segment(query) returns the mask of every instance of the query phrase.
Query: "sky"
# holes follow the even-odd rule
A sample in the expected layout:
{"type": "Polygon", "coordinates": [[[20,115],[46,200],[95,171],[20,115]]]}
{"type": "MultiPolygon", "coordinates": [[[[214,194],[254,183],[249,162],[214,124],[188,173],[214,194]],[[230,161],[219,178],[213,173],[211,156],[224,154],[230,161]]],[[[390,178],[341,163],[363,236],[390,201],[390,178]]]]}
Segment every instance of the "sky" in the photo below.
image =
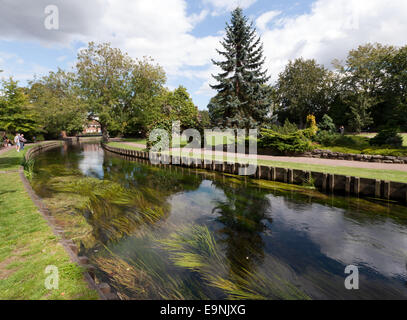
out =
{"type": "Polygon", "coordinates": [[[237,6],[242,7],[246,16],[253,22],[264,44],[265,66],[271,78],[270,83],[274,83],[289,61],[298,58],[313,59],[329,68],[333,59],[345,60],[349,50],[369,42],[378,42],[383,44],[399,46],[407,45],[407,0],[200,0],[0,0],[0,69],[2,78],[12,76],[24,86],[28,80],[45,75],[60,68],[70,71],[74,66],[78,51],[86,46],[90,40],[98,43],[109,42],[134,58],[151,57],[166,70],[167,78],[167,88],[173,89],[181,85],[187,88],[198,108],[204,111],[210,99],[216,94],[208,84],[215,84],[210,74],[215,74],[219,71],[211,64],[211,59],[220,59],[216,52],[224,35],[225,24],[230,18],[230,12],[237,6]],[[50,18],[56,13],[55,6],[58,11],[58,27],[50,18]]]}

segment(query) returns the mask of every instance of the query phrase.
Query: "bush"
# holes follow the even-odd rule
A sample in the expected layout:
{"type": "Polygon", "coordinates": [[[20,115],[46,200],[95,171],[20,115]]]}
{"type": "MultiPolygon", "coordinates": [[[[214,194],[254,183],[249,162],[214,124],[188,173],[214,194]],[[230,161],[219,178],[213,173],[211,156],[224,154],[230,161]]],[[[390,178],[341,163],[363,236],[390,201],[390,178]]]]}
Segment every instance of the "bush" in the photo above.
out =
{"type": "Polygon", "coordinates": [[[326,114],[322,117],[322,119],[320,123],[319,122],[318,128],[323,131],[326,131],[331,133],[335,133],[336,131],[336,127],[334,123],[332,118],[326,114]]]}
{"type": "Polygon", "coordinates": [[[276,125],[272,125],[271,124],[270,129],[278,133],[283,134],[289,134],[294,133],[298,131],[298,128],[296,124],[295,123],[291,123],[288,119],[286,119],[283,126],[276,125]]]}
{"type": "Polygon", "coordinates": [[[306,128],[310,130],[313,134],[315,136],[318,130],[318,127],[316,123],[316,119],[314,115],[308,115],[306,121],[306,128]]]}
{"type": "Polygon", "coordinates": [[[309,139],[305,137],[302,131],[297,131],[293,133],[287,134],[281,134],[277,132],[270,129],[262,129],[260,134],[259,145],[260,148],[269,149],[286,155],[290,155],[303,153],[312,150],[312,145],[309,139]]]}
{"type": "Polygon", "coordinates": [[[340,134],[334,133],[330,131],[324,130],[322,130],[317,133],[313,140],[317,142],[322,145],[329,146],[331,146],[336,145],[338,140],[342,137],[340,134]]]}
{"type": "Polygon", "coordinates": [[[399,134],[399,130],[396,128],[385,128],[380,131],[376,136],[369,141],[370,145],[375,146],[385,146],[402,147],[403,143],[403,139],[401,135],[399,134]]]}

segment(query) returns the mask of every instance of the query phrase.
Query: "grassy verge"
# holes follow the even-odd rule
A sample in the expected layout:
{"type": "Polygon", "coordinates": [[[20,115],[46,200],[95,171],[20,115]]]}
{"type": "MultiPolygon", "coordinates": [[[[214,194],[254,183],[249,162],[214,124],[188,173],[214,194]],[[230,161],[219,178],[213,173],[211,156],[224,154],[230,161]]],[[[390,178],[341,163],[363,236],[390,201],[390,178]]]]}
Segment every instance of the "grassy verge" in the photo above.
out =
{"type": "MultiPolygon", "coordinates": [[[[6,300],[16,299],[23,300],[52,299],[98,299],[97,293],[89,289],[83,277],[83,270],[75,264],[71,263],[68,255],[28,195],[18,173],[0,174],[0,300],[6,300]],[[57,266],[59,274],[59,289],[49,290],[45,288],[45,281],[49,274],[45,274],[46,266],[57,266]]],[[[17,153],[14,149],[0,155],[0,171],[17,170],[22,161],[24,153],[17,153]]],[[[28,146],[26,150],[32,147],[28,146]]]]}
{"type": "Polygon", "coordinates": [[[348,153],[359,154],[378,155],[391,156],[407,156],[407,134],[403,134],[404,146],[401,148],[396,148],[381,146],[371,146],[369,143],[369,139],[376,135],[374,134],[362,134],[360,135],[347,135],[336,141],[335,145],[322,145],[318,146],[318,148],[330,150],[334,152],[348,153]]]}
{"type": "MultiPolygon", "coordinates": [[[[341,166],[333,166],[325,165],[307,164],[299,162],[288,162],[268,160],[258,160],[258,165],[264,165],[285,168],[311,171],[358,177],[391,181],[407,183],[407,172],[402,171],[390,170],[367,169],[363,168],[357,168],[341,166]]],[[[143,151],[143,148],[138,148],[121,143],[109,143],[108,146],[131,150],[143,151]]],[[[210,159],[222,161],[227,161],[226,157],[205,155],[201,157],[204,159],[210,159]]],[[[233,160],[244,162],[245,159],[238,158],[233,160]]],[[[183,153],[182,156],[189,156],[189,153],[183,153]]]]}

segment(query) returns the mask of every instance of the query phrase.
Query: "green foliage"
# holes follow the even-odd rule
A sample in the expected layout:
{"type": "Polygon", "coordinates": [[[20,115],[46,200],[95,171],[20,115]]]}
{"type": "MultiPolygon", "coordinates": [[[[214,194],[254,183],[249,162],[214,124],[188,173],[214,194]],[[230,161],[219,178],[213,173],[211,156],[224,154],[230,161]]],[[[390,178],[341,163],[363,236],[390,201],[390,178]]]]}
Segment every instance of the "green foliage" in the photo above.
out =
{"type": "Polygon", "coordinates": [[[312,114],[320,116],[328,111],[328,107],[334,100],[336,93],[336,78],[334,74],[323,66],[317,64],[315,60],[305,60],[301,58],[289,62],[285,69],[279,76],[274,92],[274,98],[278,114],[282,117],[288,117],[300,125],[300,129],[304,127],[304,123],[307,115],[312,114]]]}
{"type": "Polygon", "coordinates": [[[280,134],[272,130],[268,129],[262,129],[260,134],[259,145],[260,148],[269,149],[276,151],[283,154],[297,154],[312,150],[312,145],[310,141],[305,137],[302,131],[298,131],[294,133],[286,134],[280,134]]]}
{"type": "Polygon", "coordinates": [[[84,126],[87,121],[87,114],[85,106],[79,98],[78,89],[75,82],[75,75],[59,69],[57,72],[52,72],[38,80],[34,80],[30,82],[30,87],[28,91],[30,99],[34,106],[37,120],[42,126],[42,130],[47,137],[53,139],[59,137],[61,131],[66,131],[68,135],[74,135],[82,131],[84,126]]]}
{"type": "Polygon", "coordinates": [[[369,43],[349,52],[346,62],[343,64],[335,60],[334,65],[341,74],[341,95],[344,103],[348,106],[347,111],[349,118],[349,124],[354,131],[358,132],[374,123],[371,113],[372,109],[380,104],[385,98],[386,69],[396,49],[390,46],[383,46],[379,44],[371,44],[369,43]]]}
{"type": "Polygon", "coordinates": [[[286,119],[283,126],[275,125],[271,125],[269,129],[281,134],[289,134],[294,133],[298,131],[298,127],[295,123],[291,123],[288,119],[286,119]]]}
{"type": "Polygon", "coordinates": [[[403,143],[403,138],[399,133],[399,132],[398,128],[391,127],[387,127],[389,128],[382,129],[374,138],[370,139],[370,144],[373,146],[385,146],[402,147],[403,143]]]}
{"type": "Polygon", "coordinates": [[[211,121],[209,113],[207,110],[200,110],[199,113],[200,122],[200,126],[204,129],[208,129],[212,128],[211,123],[211,121]]]}
{"type": "Polygon", "coordinates": [[[157,99],[156,106],[153,112],[149,113],[145,120],[147,136],[153,129],[166,129],[171,139],[172,123],[178,121],[180,122],[180,130],[193,128],[197,129],[201,129],[199,118],[198,108],[194,104],[186,88],[181,86],[173,91],[165,90],[157,99]]]}
{"type": "Polygon", "coordinates": [[[267,72],[262,70],[264,64],[263,49],[260,38],[257,37],[256,32],[253,26],[243,14],[242,9],[238,8],[232,12],[231,24],[227,24],[225,37],[221,44],[225,50],[217,52],[226,59],[223,61],[213,61],[214,65],[218,66],[222,71],[213,78],[218,82],[212,88],[218,91],[218,94],[212,98],[208,106],[212,123],[215,126],[222,128],[252,128],[265,123],[271,104],[271,88],[266,85],[269,79],[267,72]]]}
{"type": "Polygon", "coordinates": [[[321,118],[323,119],[319,122],[318,127],[321,131],[327,131],[331,133],[335,133],[336,131],[336,127],[334,123],[332,118],[328,115],[326,114],[321,118]]]}
{"type": "MultiPolygon", "coordinates": [[[[332,146],[337,145],[343,136],[337,133],[331,131],[323,130],[319,130],[313,140],[319,143],[324,146],[332,146]]],[[[344,139],[346,139],[347,138],[342,138],[344,139]]]]}
{"type": "Polygon", "coordinates": [[[18,87],[18,82],[11,78],[8,80],[3,80],[0,89],[0,130],[13,133],[24,133],[28,137],[38,132],[39,126],[35,118],[33,107],[29,104],[29,100],[27,96],[24,92],[23,88],[18,87]]]}

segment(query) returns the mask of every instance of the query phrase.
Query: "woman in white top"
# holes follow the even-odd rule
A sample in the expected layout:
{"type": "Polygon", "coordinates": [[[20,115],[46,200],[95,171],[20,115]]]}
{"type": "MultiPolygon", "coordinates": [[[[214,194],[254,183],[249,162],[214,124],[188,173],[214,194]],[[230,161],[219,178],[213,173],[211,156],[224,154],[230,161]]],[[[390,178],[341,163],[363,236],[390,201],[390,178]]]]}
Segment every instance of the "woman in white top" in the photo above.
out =
{"type": "Polygon", "coordinates": [[[16,147],[17,152],[20,152],[20,134],[17,133],[14,139],[14,140],[16,147]]]}

